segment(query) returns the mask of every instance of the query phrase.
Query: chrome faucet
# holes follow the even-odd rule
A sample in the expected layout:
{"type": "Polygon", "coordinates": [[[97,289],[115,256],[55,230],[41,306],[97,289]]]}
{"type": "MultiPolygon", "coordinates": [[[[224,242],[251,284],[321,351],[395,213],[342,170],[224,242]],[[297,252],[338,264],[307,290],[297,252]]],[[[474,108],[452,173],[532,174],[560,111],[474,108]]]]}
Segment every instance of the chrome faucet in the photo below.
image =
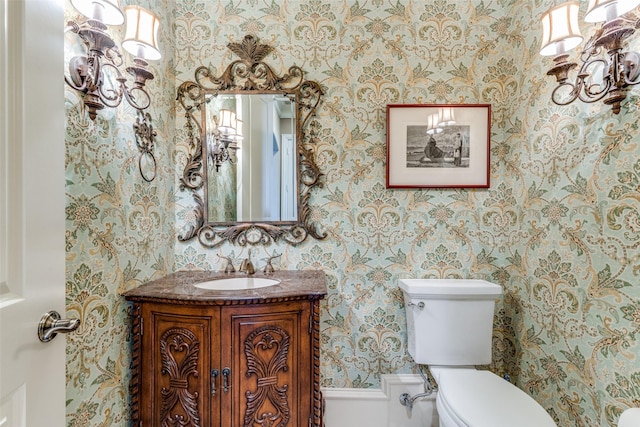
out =
{"type": "Polygon", "coordinates": [[[247,258],[246,258],[242,261],[241,265],[238,270],[238,271],[243,272],[249,275],[251,275],[255,274],[255,269],[251,261],[251,251],[249,248],[247,258]]]}

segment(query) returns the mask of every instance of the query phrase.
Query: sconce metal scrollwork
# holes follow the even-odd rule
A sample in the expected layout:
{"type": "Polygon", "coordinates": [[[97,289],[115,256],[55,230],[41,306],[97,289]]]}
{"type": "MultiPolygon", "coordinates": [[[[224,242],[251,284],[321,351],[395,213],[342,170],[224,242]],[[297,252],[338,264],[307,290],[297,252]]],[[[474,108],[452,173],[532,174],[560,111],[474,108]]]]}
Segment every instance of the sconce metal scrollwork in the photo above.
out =
{"type": "Polygon", "coordinates": [[[315,122],[312,120],[323,92],[318,82],[305,80],[301,67],[291,66],[286,74],[280,76],[263,60],[273,50],[271,46],[259,43],[256,37],[247,34],[241,43],[230,43],[226,46],[239,58],[230,63],[220,76],[216,76],[208,67],[202,66],[195,70],[195,80],[182,83],[178,89],[177,99],[185,111],[186,123],[185,128],[189,144],[189,153],[180,182],[180,189],[191,191],[195,202],[194,213],[190,216],[196,220],[178,234],[179,241],[187,241],[197,236],[201,244],[207,247],[217,247],[226,241],[241,245],[268,244],[272,242],[282,240],[294,245],[301,243],[310,235],[319,240],[327,236],[317,230],[317,225],[312,222],[309,201],[311,191],[318,185],[321,174],[314,155],[317,138],[314,133],[315,122]],[[204,118],[207,99],[222,94],[244,95],[275,94],[289,98],[295,104],[295,142],[298,185],[297,199],[298,205],[297,221],[260,221],[225,223],[208,222],[206,211],[207,161],[216,161],[205,158],[207,131],[204,118]]]}

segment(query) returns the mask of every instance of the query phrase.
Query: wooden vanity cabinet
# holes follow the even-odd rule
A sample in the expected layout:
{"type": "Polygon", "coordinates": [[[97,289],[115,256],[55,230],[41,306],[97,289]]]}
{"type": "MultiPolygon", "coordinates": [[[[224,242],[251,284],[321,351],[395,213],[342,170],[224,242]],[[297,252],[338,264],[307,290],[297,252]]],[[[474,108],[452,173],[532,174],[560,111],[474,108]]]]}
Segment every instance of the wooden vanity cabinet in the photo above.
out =
{"type": "Polygon", "coordinates": [[[134,426],[171,427],[175,426],[198,427],[256,427],[261,426],[322,427],[322,399],[319,387],[319,296],[315,294],[304,297],[268,298],[237,300],[220,298],[208,301],[158,300],[125,294],[133,303],[132,417],[134,426]]]}

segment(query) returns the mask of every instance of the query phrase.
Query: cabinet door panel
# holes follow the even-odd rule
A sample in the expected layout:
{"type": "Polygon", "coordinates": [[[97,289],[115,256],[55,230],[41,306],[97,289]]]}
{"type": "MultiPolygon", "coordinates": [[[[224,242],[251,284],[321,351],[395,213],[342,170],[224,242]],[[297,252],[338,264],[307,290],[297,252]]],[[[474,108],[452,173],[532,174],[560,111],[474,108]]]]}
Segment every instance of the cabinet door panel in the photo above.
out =
{"type": "Polygon", "coordinates": [[[148,412],[148,416],[143,418],[143,426],[147,425],[164,427],[169,426],[202,427],[214,425],[217,414],[212,407],[210,376],[212,359],[217,345],[210,340],[217,335],[212,331],[218,331],[219,325],[210,312],[199,309],[187,309],[177,306],[149,306],[147,315],[142,317],[148,319],[147,333],[143,335],[143,366],[154,380],[143,385],[143,395],[150,397],[142,400],[142,413],[148,412]]]}
{"type": "Polygon", "coordinates": [[[309,302],[302,302],[236,307],[226,307],[222,309],[222,356],[223,364],[228,362],[231,368],[230,382],[231,386],[227,395],[222,400],[223,412],[230,415],[230,424],[222,425],[233,427],[284,426],[297,427],[307,425],[310,413],[309,356],[310,346],[309,319],[310,315],[309,302]]]}

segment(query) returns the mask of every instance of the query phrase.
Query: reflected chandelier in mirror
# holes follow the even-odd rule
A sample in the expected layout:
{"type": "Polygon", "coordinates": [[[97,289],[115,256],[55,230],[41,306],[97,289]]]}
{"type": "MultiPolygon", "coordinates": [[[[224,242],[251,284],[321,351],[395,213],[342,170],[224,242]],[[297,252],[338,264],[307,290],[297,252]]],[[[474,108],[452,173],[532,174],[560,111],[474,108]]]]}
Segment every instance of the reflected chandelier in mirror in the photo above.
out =
{"type": "Polygon", "coordinates": [[[318,231],[318,225],[313,223],[308,202],[313,188],[319,185],[321,174],[315,160],[316,128],[315,113],[323,92],[318,82],[305,80],[303,70],[294,64],[285,75],[278,75],[263,59],[274,49],[269,45],[259,43],[256,37],[247,34],[241,43],[230,43],[226,46],[239,58],[230,63],[218,77],[208,67],[202,66],[195,70],[195,80],[182,83],[178,88],[177,99],[185,112],[185,128],[189,150],[180,183],[180,190],[192,192],[195,205],[191,219],[178,234],[179,241],[187,241],[195,237],[206,247],[216,247],[225,242],[243,245],[268,244],[281,240],[297,246],[309,236],[323,240],[327,235],[318,231]]]}

